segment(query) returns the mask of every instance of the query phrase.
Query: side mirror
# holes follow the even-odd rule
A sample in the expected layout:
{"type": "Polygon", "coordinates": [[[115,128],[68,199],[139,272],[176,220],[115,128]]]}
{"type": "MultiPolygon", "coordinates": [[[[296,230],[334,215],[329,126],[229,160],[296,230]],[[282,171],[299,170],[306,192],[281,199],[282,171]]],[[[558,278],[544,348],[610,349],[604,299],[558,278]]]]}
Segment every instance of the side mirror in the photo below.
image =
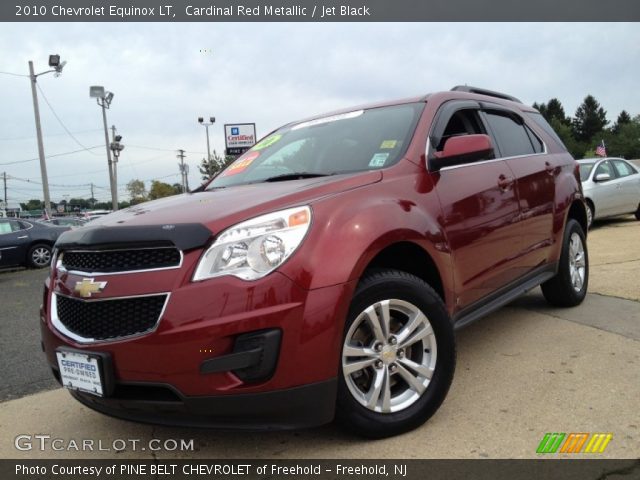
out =
{"type": "Polygon", "coordinates": [[[596,175],[594,179],[595,182],[605,182],[610,180],[611,178],[610,174],[608,173],[600,173],[596,175]]]}
{"type": "Polygon", "coordinates": [[[437,170],[444,167],[494,158],[494,149],[489,136],[485,134],[472,134],[452,137],[447,140],[442,151],[435,153],[435,157],[430,164],[437,170]]]}

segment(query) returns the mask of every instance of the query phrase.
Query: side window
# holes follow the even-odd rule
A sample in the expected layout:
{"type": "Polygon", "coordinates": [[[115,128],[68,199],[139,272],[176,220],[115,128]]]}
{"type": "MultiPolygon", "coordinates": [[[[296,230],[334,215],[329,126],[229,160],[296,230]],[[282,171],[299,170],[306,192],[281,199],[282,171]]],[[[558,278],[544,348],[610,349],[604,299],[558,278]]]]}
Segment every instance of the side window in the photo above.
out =
{"type": "Polygon", "coordinates": [[[461,135],[480,134],[486,133],[479,118],[477,111],[472,109],[458,110],[452,115],[447,124],[443,133],[440,141],[436,148],[436,151],[442,151],[447,140],[452,137],[461,135]]]}
{"type": "Polygon", "coordinates": [[[525,129],[533,146],[535,153],[544,153],[544,144],[529,127],[525,125],[525,129]]]}
{"type": "Polygon", "coordinates": [[[10,221],[0,219],[0,235],[10,233],[13,231],[12,226],[10,221]]]}
{"type": "Polygon", "coordinates": [[[534,146],[524,125],[519,124],[509,116],[494,112],[486,112],[486,118],[489,125],[495,136],[503,157],[509,157],[523,155],[528,155],[536,153],[534,146]]]}
{"type": "Polygon", "coordinates": [[[618,177],[623,177],[631,175],[637,172],[627,163],[623,161],[619,160],[613,160],[612,162],[616,171],[617,171],[618,177]]]}
{"type": "Polygon", "coordinates": [[[595,177],[601,174],[607,174],[609,175],[611,179],[615,178],[616,176],[613,171],[611,164],[609,161],[605,161],[601,163],[600,163],[596,170],[594,174],[594,179],[596,178],[595,177]]]}

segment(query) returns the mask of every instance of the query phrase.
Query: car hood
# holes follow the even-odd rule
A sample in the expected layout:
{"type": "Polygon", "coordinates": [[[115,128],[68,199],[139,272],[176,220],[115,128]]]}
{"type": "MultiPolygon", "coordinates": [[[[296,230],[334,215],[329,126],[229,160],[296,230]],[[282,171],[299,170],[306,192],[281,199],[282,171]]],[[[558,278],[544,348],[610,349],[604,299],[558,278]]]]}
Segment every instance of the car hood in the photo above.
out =
{"type": "Polygon", "coordinates": [[[309,204],[323,198],[380,181],[382,177],[380,170],[356,173],[278,182],[269,182],[235,186],[201,192],[178,195],[144,203],[127,208],[92,221],[87,225],[64,234],[59,241],[60,244],[76,244],[113,243],[116,228],[123,234],[122,241],[139,238],[140,232],[130,237],[125,233],[146,230],[150,236],[149,226],[161,227],[166,232],[181,230],[186,233],[188,225],[192,236],[200,238],[189,242],[184,247],[194,247],[202,242],[203,231],[195,226],[199,224],[207,228],[206,237],[219,232],[237,223],[265,213],[298,205],[309,204]]]}

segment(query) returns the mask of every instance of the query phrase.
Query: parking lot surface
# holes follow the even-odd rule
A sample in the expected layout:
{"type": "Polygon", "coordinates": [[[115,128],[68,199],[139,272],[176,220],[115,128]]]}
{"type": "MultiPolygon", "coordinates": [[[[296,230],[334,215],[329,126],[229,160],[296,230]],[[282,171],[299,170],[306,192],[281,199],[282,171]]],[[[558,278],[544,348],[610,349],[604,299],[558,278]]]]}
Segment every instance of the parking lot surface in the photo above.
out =
{"type": "Polygon", "coordinates": [[[458,332],[458,365],[452,388],[442,407],[428,423],[413,432],[386,440],[368,441],[353,436],[333,425],[298,432],[248,433],[161,427],[132,423],[98,414],[80,405],[51,379],[39,347],[38,309],[45,272],[25,270],[0,274],[1,361],[5,368],[0,387],[0,426],[3,434],[0,446],[0,458],[115,458],[175,458],[535,458],[537,446],[546,432],[577,432],[612,433],[613,437],[602,457],[640,458],[640,293],[640,223],[629,217],[597,223],[588,240],[591,265],[590,291],[583,305],[572,309],[555,309],[547,306],[538,288],[501,310],[458,332]],[[140,439],[137,449],[78,452],[74,450],[19,451],[14,447],[15,436],[43,434],[66,441],[92,439],[110,447],[116,439],[140,439]],[[185,452],[141,450],[150,439],[193,439],[194,450],[185,452]]]}

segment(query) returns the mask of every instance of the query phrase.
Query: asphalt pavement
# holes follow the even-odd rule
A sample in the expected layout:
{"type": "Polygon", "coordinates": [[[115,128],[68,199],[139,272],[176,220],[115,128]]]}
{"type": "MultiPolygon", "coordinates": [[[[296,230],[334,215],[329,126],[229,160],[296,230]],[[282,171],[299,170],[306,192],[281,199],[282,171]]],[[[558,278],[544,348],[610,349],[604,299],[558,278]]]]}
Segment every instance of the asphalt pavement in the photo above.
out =
{"type": "Polygon", "coordinates": [[[428,423],[413,432],[385,440],[368,441],[353,436],[334,425],[303,431],[253,434],[143,425],[107,417],[81,406],[51,379],[39,347],[38,307],[46,271],[25,271],[0,273],[0,363],[6,367],[0,386],[0,458],[113,458],[114,450],[79,452],[72,450],[18,451],[13,444],[17,435],[43,433],[65,440],[96,439],[113,446],[115,439],[140,439],[143,445],[151,439],[193,439],[193,451],[153,451],[118,447],[118,458],[228,458],[536,458],[536,449],[545,432],[579,432],[612,433],[612,439],[602,458],[640,458],[640,305],[640,224],[632,216],[598,223],[590,233],[588,241],[591,265],[589,293],[583,304],[573,309],[549,308],[538,288],[497,312],[458,332],[458,365],[452,388],[442,407],[428,423]]]}

